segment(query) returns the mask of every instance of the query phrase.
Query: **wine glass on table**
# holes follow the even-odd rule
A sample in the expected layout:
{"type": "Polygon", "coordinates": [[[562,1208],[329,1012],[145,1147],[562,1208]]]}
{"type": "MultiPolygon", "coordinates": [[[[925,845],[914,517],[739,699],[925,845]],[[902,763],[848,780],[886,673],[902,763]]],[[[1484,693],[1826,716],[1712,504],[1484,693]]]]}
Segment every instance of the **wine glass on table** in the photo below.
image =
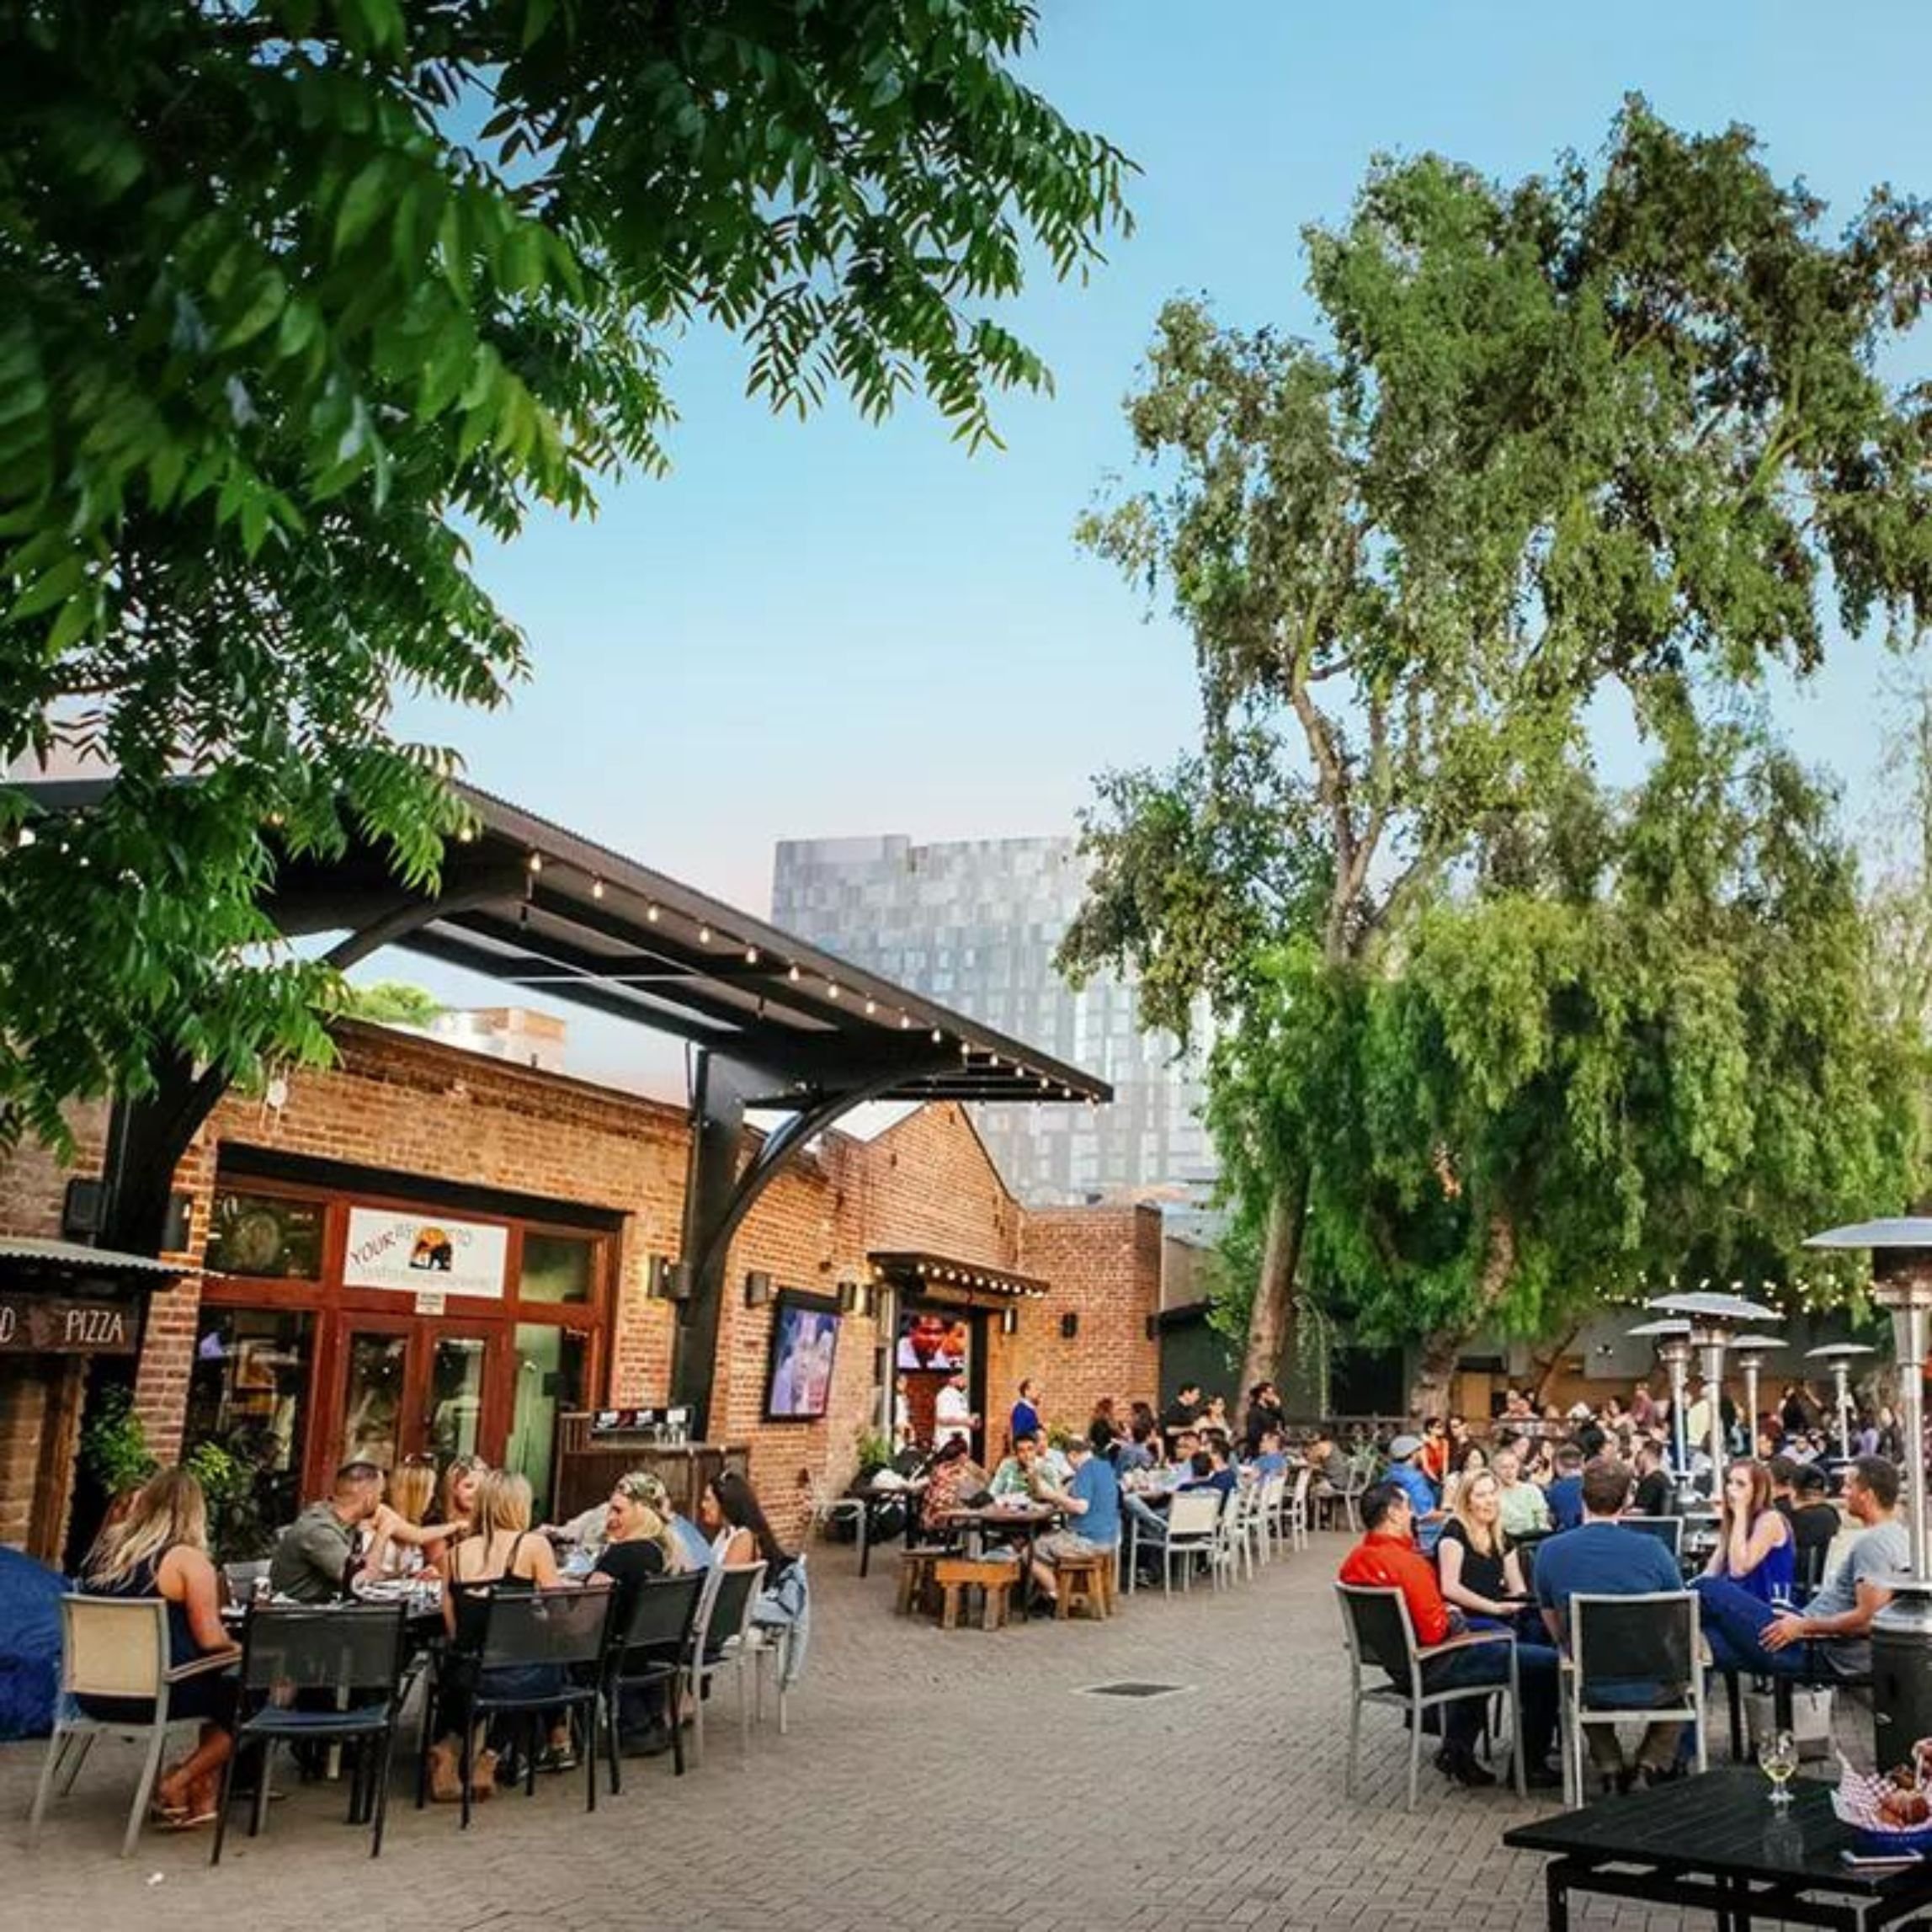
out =
{"type": "Polygon", "coordinates": [[[1760,1742],[1758,1753],[1759,1763],[1772,1784],[1771,1804],[1780,1808],[1791,1802],[1787,1785],[1798,1767],[1799,1757],[1796,1738],[1790,1730],[1778,1730],[1766,1735],[1760,1742]]]}

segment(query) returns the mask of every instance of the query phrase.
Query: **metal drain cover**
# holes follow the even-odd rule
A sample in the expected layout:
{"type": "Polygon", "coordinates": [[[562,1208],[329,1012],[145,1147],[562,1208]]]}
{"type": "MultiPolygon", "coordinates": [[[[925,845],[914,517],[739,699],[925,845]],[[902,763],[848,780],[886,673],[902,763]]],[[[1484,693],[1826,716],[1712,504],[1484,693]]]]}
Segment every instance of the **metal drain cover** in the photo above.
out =
{"type": "Polygon", "coordinates": [[[1125,1680],[1083,1687],[1081,1694],[1128,1699],[1144,1700],[1181,1693],[1189,1688],[1185,1685],[1132,1680],[1125,1680]]]}

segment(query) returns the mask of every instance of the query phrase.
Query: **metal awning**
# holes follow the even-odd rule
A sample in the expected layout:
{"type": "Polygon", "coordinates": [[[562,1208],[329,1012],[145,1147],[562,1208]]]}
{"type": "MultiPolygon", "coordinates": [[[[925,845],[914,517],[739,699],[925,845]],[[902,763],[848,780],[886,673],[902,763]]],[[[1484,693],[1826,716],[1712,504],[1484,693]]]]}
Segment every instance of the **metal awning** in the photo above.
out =
{"type": "Polygon", "coordinates": [[[867,1257],[875,1279],[919,1296],[959,1296],[982,1293],[1003,1301],[1040,1300],[1046,1297],[1050,1285],[1046,1280],[966,1260],[923,1251],[874,1252],[867,1257]]]}
{"type": "Polygon", "coordinates": [[[104,1275],[142,1275],[175,1278],[202,1271],[150,1256],[101,1249],[71,1241],[0,1235],[0,1273],[67,1275],[80,1273],[104,1275]]]}
{"type": "MultiPolygon", "coordinates": [[[[453,786],[474,817],[469,836],[450,845],[436,891],[413,891],[398,880],[383,849],[359,840],[338,858],[285,857],[264,908],[290,938],[347,930],[362,936],[354,958],[390,944],[531,993],[612,1015],[695,1043],[764,1075],[770,1090],[747,1097],[747,1104],[790,1110],[819,1092],[865,1087],[867,1099],[1099,1104],[1113,1097],[1108,1083],[832,955],[619,853],[474,786],[453,786]]],[[[39,812],[84,812],[106,796],[109,780],[58,780],[17,785],[39,812]]]]}

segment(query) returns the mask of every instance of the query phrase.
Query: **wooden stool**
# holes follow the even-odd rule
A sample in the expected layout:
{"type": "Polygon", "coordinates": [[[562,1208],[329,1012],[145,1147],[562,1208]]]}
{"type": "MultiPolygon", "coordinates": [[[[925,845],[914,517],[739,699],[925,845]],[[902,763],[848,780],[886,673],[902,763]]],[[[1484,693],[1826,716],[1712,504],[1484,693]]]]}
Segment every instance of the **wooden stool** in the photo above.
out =
{"type": "Polygon", "coordinates": [[[1060,1557],[1054,1564],[1056,1620],[1067,1620],[1078,1611],[1094,1620],[1104,1620],[1111,1614],[1109,1572],[1115,1559],[1111,1551],[1088,1555],[1060,1557]]]}
{"type": "Polygon", "coordinates": [[[980,1626],[983,1631],[1001,1627],[1006,1623],[1009,1597],[1018,1577],[1018,1565],[1010,1562],[945,1557],[934,1565],[934,1580],[942,1594],[941,1627],[948,1630],[957,1626],[961,1597],[975,1587],[982,1592],[980,1626]]]}
{"type": "Polygon", "coordinates": [[[907,1550],[902,1557],[895,1610],[900,1615],[910,1615],[915,1605],[923,1605],[929,1602],[933,1594],[934,1567],[949,1552],[937,1547],[907,1550]]]}

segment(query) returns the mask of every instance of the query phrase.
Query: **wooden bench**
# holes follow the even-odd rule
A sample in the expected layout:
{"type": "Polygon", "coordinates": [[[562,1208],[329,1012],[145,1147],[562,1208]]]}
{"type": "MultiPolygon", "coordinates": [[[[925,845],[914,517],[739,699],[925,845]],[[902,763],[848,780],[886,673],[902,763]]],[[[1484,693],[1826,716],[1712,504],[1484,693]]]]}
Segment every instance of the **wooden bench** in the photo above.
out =
{"type": "Polygon", "coordinates": [[[934,1567],[934,1581],[941,1593],[940,1626],[950,1630],[958,1625],[962,1597],[974,1588],[982,1591],[981,1629],[993,1630],[1006,1624],[1011,1593],[1019,1578],[1019,1567],[1015,1562],[953,1557],[941,1559],[934,1567]]]}
{"type": "Polygon", "coordinates": [[[1112,1615],[1115,1553],[1109,1550],[1088,1556],[1060,1556],[1054,1564],[1056,1620],[1066,1620],[1078,1612],[1099,1621],[1112,1615]]]}
{"type": "Polygon", "coordinates": [[[951,1553],[942,1547],[932,1546],[907,1550],[902,1557],[895,1610],[899,1615],[910,1615],[916,1606],[924,1607],[932,1601],[934,1586],[934,1571],[936,1566],[951,1553]]]}

